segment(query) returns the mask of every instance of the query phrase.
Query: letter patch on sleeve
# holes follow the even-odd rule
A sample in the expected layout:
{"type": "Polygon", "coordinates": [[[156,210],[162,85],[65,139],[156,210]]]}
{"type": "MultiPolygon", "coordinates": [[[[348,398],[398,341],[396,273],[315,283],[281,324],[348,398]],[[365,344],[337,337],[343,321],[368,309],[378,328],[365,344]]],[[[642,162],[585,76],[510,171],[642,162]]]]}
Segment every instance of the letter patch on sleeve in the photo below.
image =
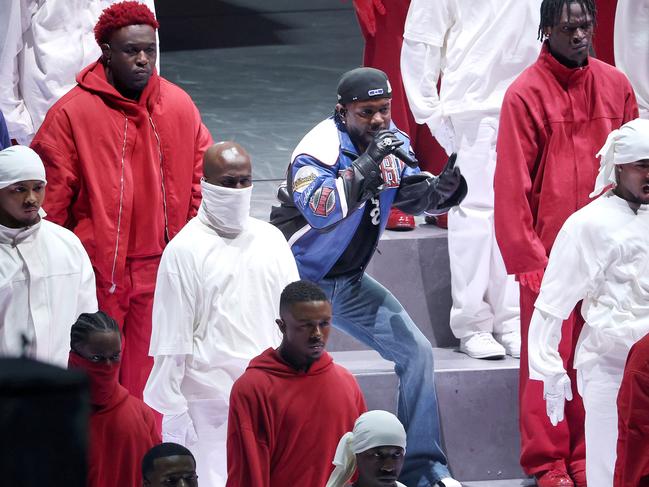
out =
{"type": "Polygon", "coordinates": [[[314,214],[318,216],[325,217],[329,215],[334,209],[336,200],[334,188],[328,187],[321,187],[314,191],[309,201],[309,205],[314,214]]]}
{"type": "Polygon", "coordinates": [[[293,192],[300,193],[304,191],[311,183],[317,179],[319,172],[315,168],[308,166],[304,166],[297,170],[293,179],[293,186],[292,188],[293,192]]]}
{"type": "Polygon", "coordinates": [[[392,155],[389,155],[383,159],[381,163],[381,170],[383,178],[384,184],[384,188],[390,188],[399,187],[400,183],[401,166],[401,162],[392,155]]]}

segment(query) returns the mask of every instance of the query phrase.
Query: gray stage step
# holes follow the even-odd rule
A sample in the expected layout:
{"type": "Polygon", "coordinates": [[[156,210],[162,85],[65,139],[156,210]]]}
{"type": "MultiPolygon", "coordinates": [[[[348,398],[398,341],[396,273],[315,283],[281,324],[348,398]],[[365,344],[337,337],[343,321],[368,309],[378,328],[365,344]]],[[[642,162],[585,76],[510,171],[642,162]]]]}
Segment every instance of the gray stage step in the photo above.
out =
{"type": "MultiPolygon", "coordinates": [[[[525,477],[519,465],[519,439],[517,401],[518,391],[518,360],[509,358],[496,361],[475,360],[457,352],[452,348],[435,348],[436,382],[444,447],[454,476],[461,481],[494,481],[506,479],[521,479],[525,477]]],[[[349,369],[356,377],[364,392],[369,409],[385,409],[396,412],[397,379],[391,362],[384,360],[372,350],[333,352],[335,361],[349,369]]],[[[497,485],[488,483],[483,485],[497,485]]]]}

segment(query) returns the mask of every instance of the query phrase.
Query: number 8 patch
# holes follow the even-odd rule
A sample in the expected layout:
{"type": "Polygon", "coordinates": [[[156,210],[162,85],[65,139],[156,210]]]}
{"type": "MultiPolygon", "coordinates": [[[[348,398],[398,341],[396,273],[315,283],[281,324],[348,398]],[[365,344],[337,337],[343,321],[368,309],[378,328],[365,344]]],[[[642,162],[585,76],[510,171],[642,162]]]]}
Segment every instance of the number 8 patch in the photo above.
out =
{"type": "Polygon", "coordinates": [[[399,187],[400,183],[401,163],[393,155],[389,155],[383,159],[381,163],[381,170],[385,188],[390,188],[399,187]]]}

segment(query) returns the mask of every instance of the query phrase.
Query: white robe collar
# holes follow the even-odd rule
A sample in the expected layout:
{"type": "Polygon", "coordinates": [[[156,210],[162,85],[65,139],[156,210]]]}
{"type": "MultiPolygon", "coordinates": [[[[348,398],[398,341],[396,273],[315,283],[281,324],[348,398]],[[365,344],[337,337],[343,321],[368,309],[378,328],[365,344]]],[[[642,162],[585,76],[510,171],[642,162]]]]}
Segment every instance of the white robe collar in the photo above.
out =
{"type": "Polygon", "coordinates": [[[35,224],[30,226],[18,228],[10,228],[0,224],[0,244],[9,244],[14,247],[24,241],[39,230],[41,225],[41,220],[35,224]]]}

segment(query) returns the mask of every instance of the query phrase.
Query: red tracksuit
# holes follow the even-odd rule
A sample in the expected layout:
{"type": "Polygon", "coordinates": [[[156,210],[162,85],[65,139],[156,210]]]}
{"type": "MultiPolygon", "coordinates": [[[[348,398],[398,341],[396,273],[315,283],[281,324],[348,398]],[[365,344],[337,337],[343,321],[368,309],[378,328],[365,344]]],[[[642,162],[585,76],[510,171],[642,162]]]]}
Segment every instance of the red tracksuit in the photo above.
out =
{"type": "MultiPolygon", "coordinates": [[[[599,163],[595,156],[610,132],[639,115],[631,84],[619,70],[590,57],[587,67],[570,69],[555,61],[545,44],[536,62],[522,73],[509,88],[503,102],[497,146],[498,155],[495,176],[495,221],[496,235],[508,273],[517,274],[544,269],[556,235],[568,216],[587,204],[598,172],[599,163]]],[[[527,474],[536,474],[552,468],[582,470],[585,452],[583,433],[584,412],[571,365],[575,342],[584,321],[574,313],[564,322],[563,337],[560,349],[573,383],[573,401],[566,406],[566,420],[553,428],[546,414],[542,381],[529,381],[526,339],[536,295],[521,285],[521,329],[522,333],[520,391],[521,464],[527,474]]]]}
{"type": "Polygon", "coordinates": [[[43,159],[48,181],[45,208],[48,219],[73,231],[81,239],[95,270],[99,307],[117,320],[124,333],[124,349],[120,380],[134,396],[140,398],[153,362],[148,355],[153,295],[159,259],[166,244],[196,212],[200,201],[200,178],[202,174],[202,155],[212,141],[191,98],[181,89],[154,73],[138,101],[123,98],[107,81],[102,63],[93,63],[77,75],[77,84],[50,109],[31,146],[43,159]]]}
{"type": "Polygon", "coordinates": [[[649,487],[649,334],[634,345],[629,352],[622,382],[617,399],[618,411],[618,430],[617,459],[615,468],[614,487],[649,487]]]}

